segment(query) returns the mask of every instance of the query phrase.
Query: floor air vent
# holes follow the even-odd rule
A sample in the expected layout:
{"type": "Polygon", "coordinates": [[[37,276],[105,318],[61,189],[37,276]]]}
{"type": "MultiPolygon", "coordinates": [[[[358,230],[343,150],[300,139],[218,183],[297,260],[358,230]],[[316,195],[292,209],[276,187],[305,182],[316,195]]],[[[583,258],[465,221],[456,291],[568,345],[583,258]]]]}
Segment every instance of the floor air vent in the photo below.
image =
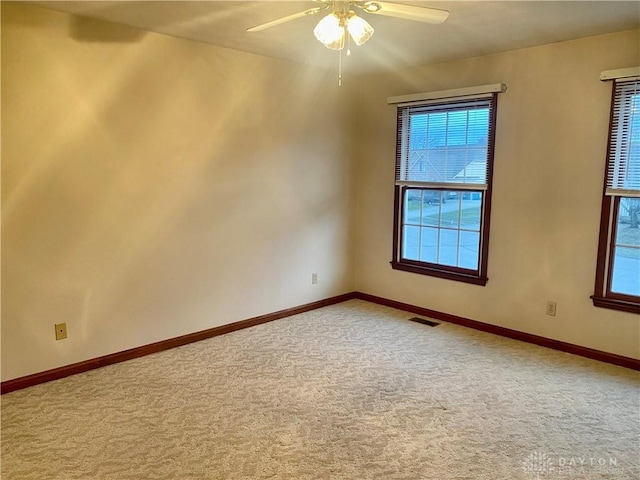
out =
{"type": "Polygon", "coordinates": [[[439,323],[425,319],[417,317],[409,318],[409,322],[410,321],[430,326],[430,327],[434,327],[439,325],[439,323]]]}

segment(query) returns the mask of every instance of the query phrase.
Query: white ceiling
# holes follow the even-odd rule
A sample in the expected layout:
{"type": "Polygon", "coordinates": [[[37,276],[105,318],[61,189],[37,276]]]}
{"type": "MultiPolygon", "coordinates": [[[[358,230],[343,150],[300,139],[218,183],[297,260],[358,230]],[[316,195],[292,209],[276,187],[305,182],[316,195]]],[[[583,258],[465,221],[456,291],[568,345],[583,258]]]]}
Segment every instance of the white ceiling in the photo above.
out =
{"type": "MultiPolygon", "coordinates": [[[[640,1],[526,1],[401,1],[394,2],[450,10],[450,17],[441,25],[427,24],[409,20],[362,14],[375,29],[375,34],[364,46],[352,48],[353,55],[348,59],[352,69],[377,70],[409,65],[423,65],[459,58],[482,55],[635,28],[640,25],[640,1]]],[[[137,27],[146,30],[268,56],[335,68],[338,54],[327,49],[314,39],[312,30],[324,13],[306,17],[259,32],[246,33],[248,27],[318,6],[311,1],[76,1],[33,2],[50,8],[137,27]]]]}

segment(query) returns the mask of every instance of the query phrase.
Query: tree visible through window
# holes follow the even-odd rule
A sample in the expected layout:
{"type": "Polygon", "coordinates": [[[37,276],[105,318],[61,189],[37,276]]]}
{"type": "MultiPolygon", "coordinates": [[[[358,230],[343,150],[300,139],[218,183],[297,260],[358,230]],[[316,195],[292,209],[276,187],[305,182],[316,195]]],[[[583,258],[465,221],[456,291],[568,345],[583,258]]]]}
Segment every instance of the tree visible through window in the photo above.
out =
{"type": "Polygon", "coordinates": [[[614,81],[614,87],[602,211],[595,292],[592,298],[596,306],[612,308],[640,314],[640,78],[628,78],[614,81]]]}
{"type": "Polygon", "coordinates": [[[487,280],[486,276],[495,118],[496,94],[484,95],[426,102],[398,107],[398,130],[397,139],[395,236],[393,268],[484,285],[487,280]]]}

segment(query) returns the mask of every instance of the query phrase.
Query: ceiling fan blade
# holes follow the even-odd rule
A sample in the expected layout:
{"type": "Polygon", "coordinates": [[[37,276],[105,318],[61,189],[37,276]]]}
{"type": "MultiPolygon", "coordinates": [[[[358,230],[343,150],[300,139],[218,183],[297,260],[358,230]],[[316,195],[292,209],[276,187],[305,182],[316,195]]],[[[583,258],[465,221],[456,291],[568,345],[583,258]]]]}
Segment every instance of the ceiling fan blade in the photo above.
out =
{"type": "Polygon", "coordinates": [[[425,7],[414,6],[385,2],[372,1],[364,3],[361,8],[368,13],[406,19],[428,23],[437,24],[444,22],[449,15],[449,11],[425,7]]]}
{"type": "Polygon", "coordinates": [[[259,31],[279,25],[308,15],[312,15],[317,13],[323,10],[328,7],[318,7],[314,8],[301,12],[290,15],[268,22],[252,27],[247,29],[248,32],[255,32],[259,31]]]}

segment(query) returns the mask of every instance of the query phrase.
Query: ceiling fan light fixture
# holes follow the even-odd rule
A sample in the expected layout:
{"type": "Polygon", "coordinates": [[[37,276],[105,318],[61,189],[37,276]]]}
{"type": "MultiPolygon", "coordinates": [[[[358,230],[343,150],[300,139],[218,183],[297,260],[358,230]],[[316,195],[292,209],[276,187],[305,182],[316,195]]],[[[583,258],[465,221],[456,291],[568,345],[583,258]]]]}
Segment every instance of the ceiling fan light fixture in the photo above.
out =
{"type": "Polygon", "coordinates": [[[352,12],[352,13],[347,22],[347,29],[357,46],[359,46],[363,44],[373,35],[374,31],[373,27],[365,20],[363,18],[359,17],[352,12]]]}
{"type": "Polygon", "coordinates": [[[320,20],[314,29],[314,34],[317,40],[319,41],[328,48],[334,50],[340,50],[344,47],[345,29],[341,22],[339,17],[335,13],[331,13],[320,20]]]}
{"type": "Polygon", "coordinates": [[[375,13],[379,11],[382,8],[380,4],[375,2],[367,2],[359,6],[363,9],[363,10],[369,13],[375,13]]]}
{"type": "MultiPolygon", "coordinates": [[[[313,15],[330,8],[334,10],[318,22],[313,31],[316,39],[329,49],[340,51],[338,84],[341,85],[342,73],[342,52],[346,42],[350,46],[350,39],[353,39],[357,46],[361,46],[371,38],[374,32],[373,27],[364,19],[357,16],[351,7],[362,10],[366,13],[391,17],[403,18],[420,22],[437,24],[444,22],[449,15],[448,11],[426,7],[407,5],[375,0],[315,0],[323,5],[251,27],[247,31],[256,32],[309,15],[313,15]]],[[[351,55],[348,47],[346,54],[351,55]]]]}

